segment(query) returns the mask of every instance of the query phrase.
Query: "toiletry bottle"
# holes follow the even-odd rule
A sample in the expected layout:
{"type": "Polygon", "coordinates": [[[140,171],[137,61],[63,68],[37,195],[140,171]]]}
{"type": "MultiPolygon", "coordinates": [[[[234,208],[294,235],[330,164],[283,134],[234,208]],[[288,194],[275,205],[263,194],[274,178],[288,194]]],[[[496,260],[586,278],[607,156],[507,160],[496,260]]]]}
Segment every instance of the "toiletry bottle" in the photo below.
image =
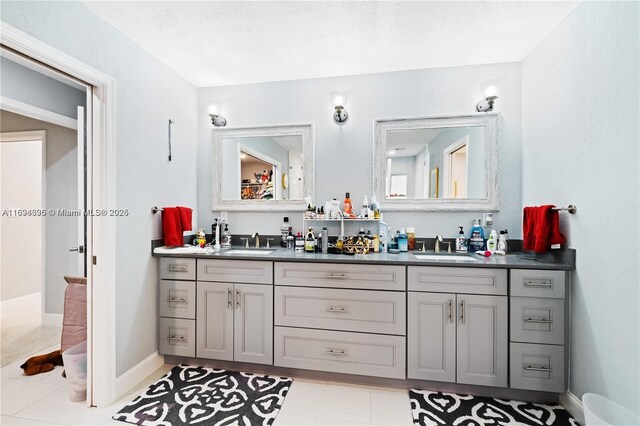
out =
{"type": "Polygon", "coordinates": [[[398,248],[400,252],[407,252],[408,248],[408,240],[405,228],[402,228],[399,234],[398,235],[398,248]]]}
{"type": "Polygon", "coordinates": [[[379,204],[375,195],[372,195],[371,202],[371,208],[373,211],[373,218],[375,219],[379,219],[381,218],[380,213],[380,209],[379,204]]]}
{"type": "Polygon", "coordinates": [[[495,253],[497,246],[497,235],[495,230],[492,230],[487,241],[487,250],[491,252],[492,254],[495,253]]]}
{"type": "Polygon", "coordinates": [[[467,251],[466,239],[464,234],[463,227],[464,226],[459,226],[459,233],[456,239],[456,252],[466,253],[467,251]]]}
{"type": "Polygon", "coordinates": [[[305,252],[310,253],[314,253],[315,251],[315,245],[316,241],[315,237],[313,233],[313,228],[310,227],[306,236],[304,245],[305,249],[305,252]]]}
{"type": "Polygon", "coordinates": [[[286,242],[288,251],[289,250],[295,250],[295,238],[290,230],[287,237],[286,242]]]}
{"type": "Polygon", "coordinates": [[[481,251],[485,249],[484,234],[483,228],[482,228],[480,219],[474,219],[473,226],[471,230],[471,237],[469,243],[469,249],[473,254],[477,251],[481,251]]]}
{"type": "Polygon", "coordinates": [[[303,252],[305,247],[305,244],[304,239],[301,233],[302,232],[298,232],[296,237],[295,240],[295,251],[298,252],[303,252]]]}
{"type": "Polygon", "coordinates": [[[407,245],[408,251],[414,251],[415,249],[415,228],[413,227],[408,227],[407,229],[406,227],[407,239],[407,245]]]}
{"type": "Polygon", "coordinates": [[[289,218],[284,216],[283,223],[280,228],[281,234],[281,239],[280,246],[283,247],[287,247],[287,238],[290,232],[291,228],[289,224],[289,218]]]}
{"type": "Polygon", "coordinates": [[[221,235],[220,242],[221,246],[224,247],[230,247],[231,245],[231,236],[230,232],[228,228],[228,224],[225,223],[225,226],[224,230],[221,235]]]}
{"type": "Polygon", "coordinates": [[[340,216],[340,203],[335,197],[331,202],[331,218],[334,219],[338,219],[340,216]]]}
{"type": "Polygon", "coordinates": [[[380,227],[380,234],[379,238],[380,252],[384,253],[388,251],[388,227],[383,222],[380,227]]]}
{"type": "Polygon", "coordinates": [[[321,236],[321,251],[324,255],[328,253],[328,232],[327,227],[323,227],[322,229],[321,236]]]}
{"type": "Polygon", "coordinates": [[[369,206],[368,197],[369,196],[365,195],[363,201],[360,217],[363,218],[368,218],[369,214],[369,206]]]}
{"type": "Polygon", "coordinates": [[[344,212],[345,216],[349,216],[349,217],[353,216],[353,209],[350,197],[350,193],[348,191],[345,196],[344,203],[344,212]]]}
{"type": "Polygon", "coordinates": [[[212,245],[215,244],[216,238],[216,232],[218,225],[218,218],[214,219],[214,223],[211,226],[211,227],[212,233],[211,231],[212,237],[212,245]]]}
{"type": "Polygon", "coordinates": [[[497,250],[503,252],[505,255],[508,251],[507,235],[506,230],[501,230],[498,242],[497,250]]]}
{"type": "Polygon", "coordinates": [[[376,233],[373,238],[373,252],[375,253],[379,253],[380,251],[380,238],[376,233]]]}

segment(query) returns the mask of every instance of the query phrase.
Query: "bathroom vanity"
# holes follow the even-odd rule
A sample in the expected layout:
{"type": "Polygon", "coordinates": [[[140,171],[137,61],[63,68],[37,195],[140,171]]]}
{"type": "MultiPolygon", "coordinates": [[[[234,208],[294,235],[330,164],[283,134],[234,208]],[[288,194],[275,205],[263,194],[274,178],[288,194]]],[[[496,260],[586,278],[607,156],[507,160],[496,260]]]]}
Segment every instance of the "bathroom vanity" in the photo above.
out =
{"type": "Polygon", "coordinates": [[[255,364],[255,369],[292,375],[291,369],[340,374],[342,380],[367,376],[413,385],[418,381],[446,384],[445,389],[475,385],[496,389],[562,393],[567,390],[570,271],[575,267],[575,251],[568,250],[541,258],[517,254],[487,258],[470,256],[421,259],[410,253],[396,254],[380,253],[354,256],[298,253],[282,249],[272,249],[269,253],[248,250],[224,252],[211,255],[189,255],[159,256],[159,350],[162,354],[214,365],[219,361],[255,364]]]}

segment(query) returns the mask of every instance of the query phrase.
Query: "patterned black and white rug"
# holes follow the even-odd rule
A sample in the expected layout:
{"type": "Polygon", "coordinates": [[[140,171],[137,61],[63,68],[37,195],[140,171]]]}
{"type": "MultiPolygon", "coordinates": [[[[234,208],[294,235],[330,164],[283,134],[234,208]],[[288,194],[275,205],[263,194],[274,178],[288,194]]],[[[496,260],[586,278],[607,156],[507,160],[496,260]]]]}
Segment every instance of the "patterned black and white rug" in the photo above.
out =
{"type": "Polygon", "coordinates": [[[224,370],[183,365],[178,365],[117,413],[112,419],[139,425],[218,425],[271,425],[279,411],[293,380],[289,378],[228,371],[224,370]]]}
{"type": "Polygon", "coordinates": [[[509,425],[526,426],[548,426],[571,425],[578,426],[578,424],[561,405],[536,404],[527,402],[484,397],[418,390],[412,389],[409,393],[414,424],[428,426],[440,426],[444,425],[459,426],[509,425]]]}

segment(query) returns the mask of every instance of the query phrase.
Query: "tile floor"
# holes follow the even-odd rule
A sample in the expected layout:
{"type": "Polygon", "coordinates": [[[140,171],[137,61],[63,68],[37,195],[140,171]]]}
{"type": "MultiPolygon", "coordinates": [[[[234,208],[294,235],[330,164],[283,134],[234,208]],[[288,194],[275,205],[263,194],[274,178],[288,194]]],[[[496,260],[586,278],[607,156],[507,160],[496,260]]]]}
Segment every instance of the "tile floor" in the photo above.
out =
{"type": "MultiPolygon", "coordinates": [[[[412,425],[408,391],[301,379],[295,379],[281,411],[275,421],[275,425],[412,425]]],[[[88,408],[82,403],[69,402],[66,379],[61,377],[62,367],[58,367],[51,372],[29,377],[23,375],[18,362],[0,369],[1,386],[0,425],[127,425],[110,418],[124,405],[171,369],[172,365],[165,365],[137,385],[132,391],[110,406],[102,408],[88,408]]]]}

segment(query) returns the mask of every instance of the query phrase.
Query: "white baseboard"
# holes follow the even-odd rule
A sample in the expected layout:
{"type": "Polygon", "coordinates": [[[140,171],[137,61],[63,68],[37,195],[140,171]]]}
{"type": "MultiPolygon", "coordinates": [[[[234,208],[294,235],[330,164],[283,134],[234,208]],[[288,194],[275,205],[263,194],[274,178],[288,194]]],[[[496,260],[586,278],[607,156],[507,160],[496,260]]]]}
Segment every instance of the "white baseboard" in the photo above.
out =
{"type": "Polygon", "coordinates": [[[60,327],[60,329],[63,325],[63,314],[44,313],[43,318],[43,325],[47,326],[60,327]]]}
{"type": "Polygon", "coordinates": [[[160,355],[156,352],[155,352],[139,363],[127,371],[116,378],[116,399],[120,398],[130,391],[139,383],[164,364],[164,356],[160,355]]]}
{"type": "Polygon", "coordinates": [[[583,425],[585,424],[584,415],[584,411],[582,401],[576,396],[570,392],[568,392],[560,395],[559,400],[560,404],[574,417],[576,421],[583,425]]]}
{"type": "Polygon", "coordinates": [[[9,310],[21,310],[25,307],[36,304],[41,304],[42,298],[42,292],[37,292],[31,294],[3,301],[0,304],[2,311],[9,310]]]}

